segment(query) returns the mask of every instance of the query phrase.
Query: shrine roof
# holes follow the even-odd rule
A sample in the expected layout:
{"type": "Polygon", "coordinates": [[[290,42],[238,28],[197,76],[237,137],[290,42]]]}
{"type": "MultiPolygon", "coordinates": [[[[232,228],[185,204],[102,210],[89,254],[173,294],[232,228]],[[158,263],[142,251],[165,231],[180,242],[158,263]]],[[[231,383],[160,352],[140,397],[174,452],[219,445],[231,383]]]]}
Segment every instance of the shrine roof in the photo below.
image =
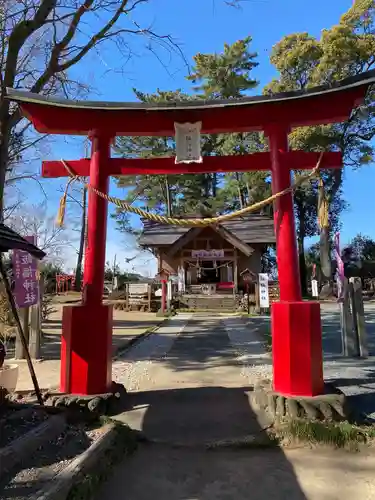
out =
{"type": "Polygon", "coordinates": [[[174,135],[174,123],[202,121],[202,133],[220,133],[240,131],[261,130],[270,124],[281,123],[294,127],[318,124],[339,122],[347,120],[353,108],[361,104],[369,86],[375,82],[375,70],[339,81],[333,84],[310,88],[306,90],[234,99],[172,101],[153,103],[131,102],[107,102],[70,100],[36,94],[14,89],[7,89],[7,98],[19,103],[25,116],[31,120],[36,130],[43,133],[70,134],[86,134],[95,129],[101,129],[112,135],[140,135],[169,136],[174,135]]]}
{"type": "Polygon", "coordinates": [[[40,260],[44,258],[46,254],[41,250],[33,244],[29,242],[12,229],[1,223],[0,224],[0,252],[7,252],[10,250],[16,250],[16,249],[27,252],[37,259],[40,260]]]}
{"type": "MultiPolygon", "coordinates": [[[[276,243],[273,219],[265,215],[252,214],[245,216],[232,219],[221,223],[220,225],[231,232],[235,236],[244,242],[249,244],[253,243],[268,244],[276,243]]],[[[139,244],[146,247],[154,247],[169,246],[173,244],[191,229],[191,227],[174,226],[165,224],[157,223],[146,220],[142,220],[144,228],[139,240],[139,244]]]]}

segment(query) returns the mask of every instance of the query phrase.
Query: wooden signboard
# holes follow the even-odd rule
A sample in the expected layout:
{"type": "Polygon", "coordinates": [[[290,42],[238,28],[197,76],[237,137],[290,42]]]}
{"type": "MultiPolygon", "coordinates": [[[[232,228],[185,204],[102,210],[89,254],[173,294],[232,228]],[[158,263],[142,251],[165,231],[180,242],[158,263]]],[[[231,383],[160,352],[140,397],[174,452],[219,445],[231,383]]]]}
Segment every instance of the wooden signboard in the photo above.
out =
{"type": "Polygon", "coordinates": [[[146,284],[131,283],[130,285],[129,283],[129,294],[132,295],[147,295],[149,286],[146,282],[146,284]]]}

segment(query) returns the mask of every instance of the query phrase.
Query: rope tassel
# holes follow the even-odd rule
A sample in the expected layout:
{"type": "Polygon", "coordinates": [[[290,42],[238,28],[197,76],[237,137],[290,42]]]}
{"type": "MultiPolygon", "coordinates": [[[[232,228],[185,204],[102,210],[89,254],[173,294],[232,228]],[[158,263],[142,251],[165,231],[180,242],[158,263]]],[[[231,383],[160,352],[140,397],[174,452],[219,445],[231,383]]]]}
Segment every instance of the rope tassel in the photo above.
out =
{"type": "Polygon", "coordinates": [[[319,179],[318,196],[318,222],[320,229],[329,228],[329,204],[324,187],[324,183],[322,178],[319,179]]]}
{"type": "Polygon", "coordinates": [[[69,188],[72,183],[78,179],[75,175],[68,182],[65,189],[63,196],[61,197],[57,216],[56,221],[56,226],[60,228],[63,227],[64,223],[65,216],[66,210],[67,196],[69,188]]]}
{"type": "Polygon", "coordinates": [[[65,215],[66,209],[66,205],[67,193],[63,193],[65,194],[61,197],[59,207],[57,216],[56,221],[56,226],[60,228],[63,226],[64,222],[65,215]]]}

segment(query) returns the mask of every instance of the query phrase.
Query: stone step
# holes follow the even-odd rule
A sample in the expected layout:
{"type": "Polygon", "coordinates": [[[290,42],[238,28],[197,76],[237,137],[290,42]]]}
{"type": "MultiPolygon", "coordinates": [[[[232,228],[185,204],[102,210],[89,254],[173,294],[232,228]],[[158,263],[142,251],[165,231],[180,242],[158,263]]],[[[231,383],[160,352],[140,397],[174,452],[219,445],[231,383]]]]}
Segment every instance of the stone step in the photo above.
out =
{"type": "Polygon", "coordinates": [[[239,302],[232,297],[216,297],[218,296],[196,297],[185,296],[180,299],[180,308],[186,309],[197,310],[221,310],[232,311],[236,310],[239,302]]]}

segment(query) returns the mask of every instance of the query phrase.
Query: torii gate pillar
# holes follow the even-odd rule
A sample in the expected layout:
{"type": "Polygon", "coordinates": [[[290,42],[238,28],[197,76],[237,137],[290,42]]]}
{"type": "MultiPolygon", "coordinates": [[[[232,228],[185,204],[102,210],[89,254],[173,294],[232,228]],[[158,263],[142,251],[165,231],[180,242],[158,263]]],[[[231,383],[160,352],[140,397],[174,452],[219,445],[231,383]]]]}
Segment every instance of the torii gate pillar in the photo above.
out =
{"type": "MultiPolygon", "coordinates": [[[[276,236],[278,273],[280,289],[280,301],[272,305],[272,334],[274,390],[284,395],[301,396],[313,396],[322,394],[324,386],[323,378],[322,339],[320,308],[319,303],[302,301],[293,201],[293,194],[289,193],[276,200],[274,210],[274,220],[276,236]]],[[[291,186],[290,169],[286,163],[288,147],[288,127],[274,127],[266,130],[269,140],[271,154],[272,172],[272,190],[275,194],[291,186]]]]}
{"type": "MultiPolygon", "coordinates": [[[[73,306],[65,306],[63,310],[61,360],[61,371],[60,388],[61,392],[77,394],[93,394],[109,392],[111,386],[112,366],[112,326],[113,310],[112,306],[102,304],[104,285],[105,259],[107,222],[108,202],[90,191],[88,200],[87,235],[87,244],[85,257],[82,304],[73,306]]],[[[94,132],[91,137],[92,143],[92,152],[90,164],[90,185],[106,195],[109,187],[108,166],[112,137],[94,132]]]]}

